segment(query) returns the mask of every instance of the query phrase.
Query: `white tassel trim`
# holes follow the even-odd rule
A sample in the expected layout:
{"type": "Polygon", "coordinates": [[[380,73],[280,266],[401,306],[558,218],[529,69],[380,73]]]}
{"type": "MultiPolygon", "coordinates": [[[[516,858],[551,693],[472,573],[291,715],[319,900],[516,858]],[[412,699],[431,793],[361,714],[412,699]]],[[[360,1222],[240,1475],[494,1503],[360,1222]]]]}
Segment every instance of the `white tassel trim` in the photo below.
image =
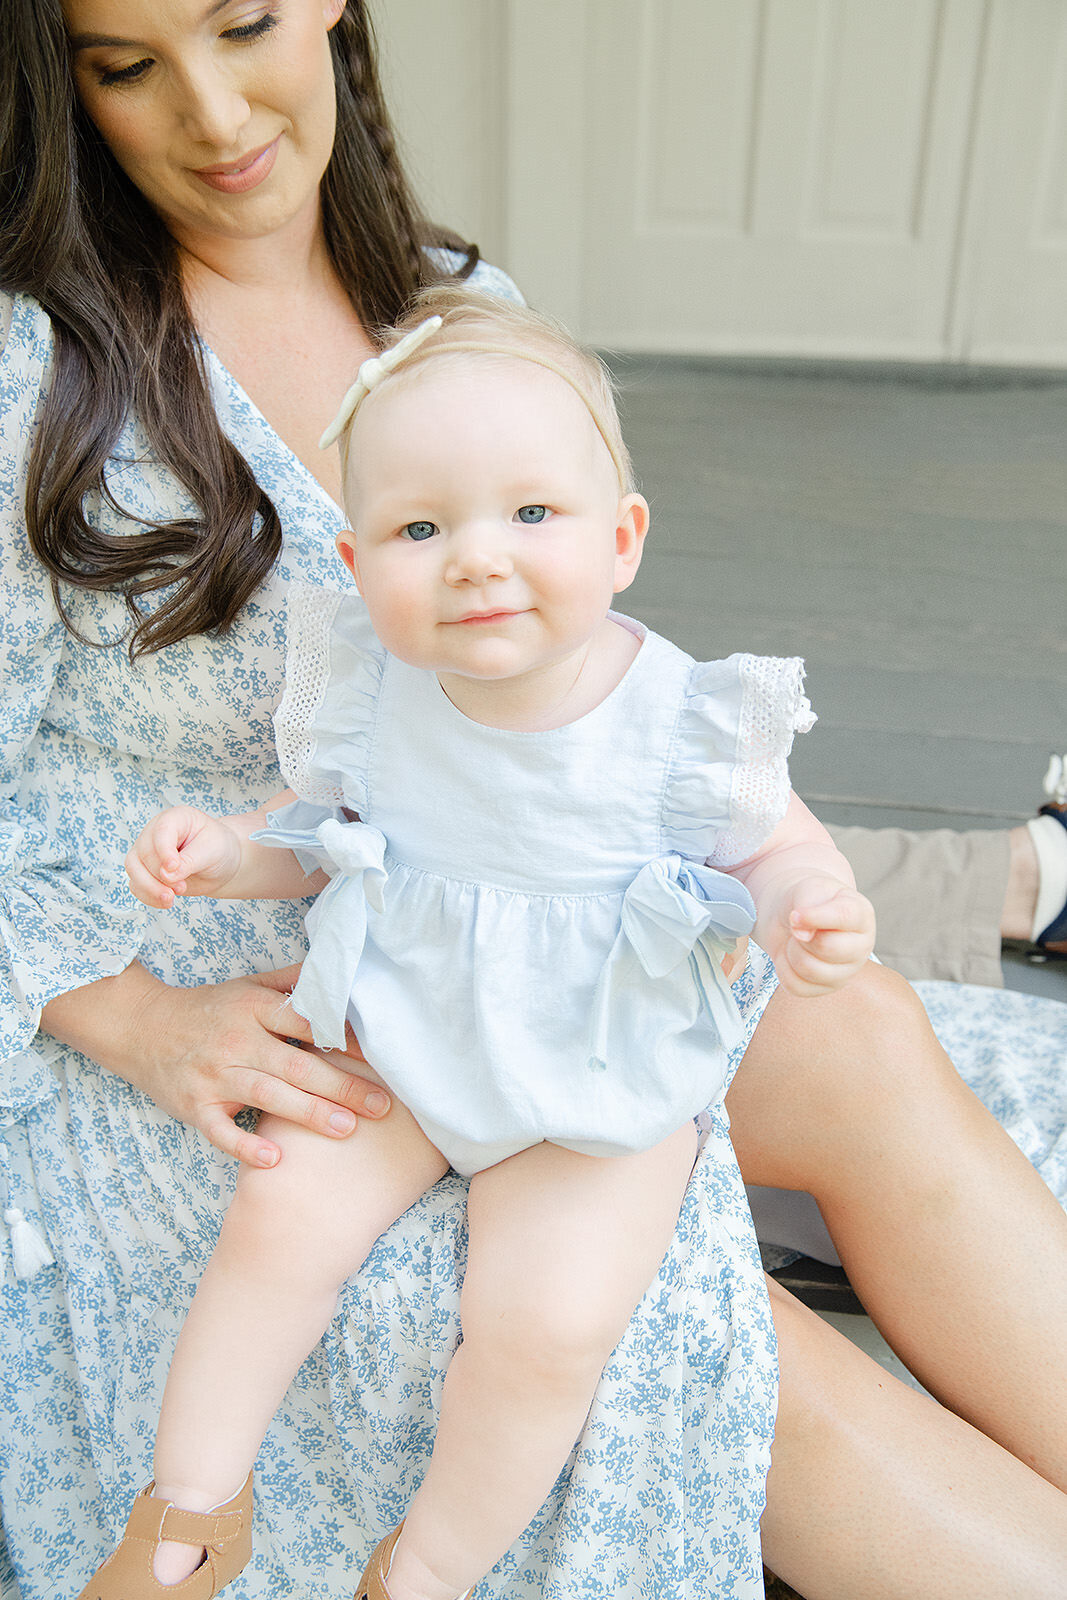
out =
{"type": "Polygon", "coordinates": [[[54,1258],[44,1237],[25,1217],[19,1208],[7,1208],[3,1214],[3,1219],[9,1230],[15,1276],[20,1279],[31,1279],[40,1268],[54,1264],[54,1258]]]}

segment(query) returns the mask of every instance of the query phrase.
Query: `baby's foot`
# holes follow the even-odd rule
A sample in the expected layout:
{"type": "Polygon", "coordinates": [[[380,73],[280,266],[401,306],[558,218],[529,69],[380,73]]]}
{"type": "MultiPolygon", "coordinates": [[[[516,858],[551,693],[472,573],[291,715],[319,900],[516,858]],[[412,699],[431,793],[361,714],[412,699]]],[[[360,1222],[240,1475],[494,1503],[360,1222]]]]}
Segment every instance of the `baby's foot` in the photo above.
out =
{"type": "Polygon", "coordinates": [[[206,1558],[205,1546],[196,1546],[163,1539],[158,1545],[154,1554],[152,1566],[153,1574],[159,1583],[168,1586],[181,1582],[199,1568],[206,1558]]]}

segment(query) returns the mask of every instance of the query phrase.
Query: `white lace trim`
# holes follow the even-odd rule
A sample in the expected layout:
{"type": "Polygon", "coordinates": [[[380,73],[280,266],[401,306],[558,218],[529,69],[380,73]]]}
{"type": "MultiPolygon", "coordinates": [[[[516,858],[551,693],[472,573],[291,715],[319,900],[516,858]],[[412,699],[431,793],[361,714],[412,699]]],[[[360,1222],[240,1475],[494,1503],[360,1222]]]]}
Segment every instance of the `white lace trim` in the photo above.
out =
{"type": "Polygon", "coordinates": [[[317,747],[313,727],[326,693],[330,675],[330,637],[334,619],[343,598],[341,591],[297,583],[289,589],[288,606],[286,678],[283,696],[273,721],[280,765],[289,786],[304,800],[331,807],[342,804],[343,790],[319,774],[314,776],[312,766],[317,747]]]}
{"type": "Polygon", "coordinates": [[[799,658],[777,658],[744,654],[738,663],[742,691],[736,757],[730,796],[730,828],[718,841],[709,863],[720,868],[736,865],[753,855],[785,815],[791,793],[787,760],[795,732],[808,732],[817,719],[803,690],[804,664],[799,658]]]}

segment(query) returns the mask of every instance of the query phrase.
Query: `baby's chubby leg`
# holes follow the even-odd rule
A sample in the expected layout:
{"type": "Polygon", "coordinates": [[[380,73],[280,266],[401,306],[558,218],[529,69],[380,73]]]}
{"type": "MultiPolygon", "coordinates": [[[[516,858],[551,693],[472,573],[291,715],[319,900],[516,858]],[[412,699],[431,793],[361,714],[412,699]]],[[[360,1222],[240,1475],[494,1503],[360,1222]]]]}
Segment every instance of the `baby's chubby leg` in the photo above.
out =
{"type": "MultiPolygon", "coordinates": [[[[166,1386],[155,1453],[156,1494],[187,1510],[207,1510],[227,1500],[246,1479],[263,1436],[300,1364],[323,1333],[333,1315],[341,1286],[359,1268],[378,1236],[448,1169],[405,1107],[394,1101],[392,1112],[380,1122],[361,1121],[348,1140],[334,1141],[272,1116],[260,1120],[261,1131],[281,1146],[282,1159],[270,1170],[243,1167],[216,1248],[205,1271],[177,1345],[166,1386]]],[[[176,1582],[198,1564],[202,1551],[164,1542],[156,1553],[156,1576],[164,1583],[176,1582]]]]}
{"type": "Polygon", "coordinates": [[[448,1371],[436,1444],[426,1476],[413,1501],[392,1560],[387,1586],[394,1600],[451,1600],[478,1581],[496,1563],[541,1507],[581,1430],[602,1371],[663,1259],[696,1154],[696,1129],[690,1124],[651,1150],[619,1158],[586,1157],[545,1142],[474,1176],[469,1197],[469,1258],[462,1299],[463,1341],[448,1371]]]}

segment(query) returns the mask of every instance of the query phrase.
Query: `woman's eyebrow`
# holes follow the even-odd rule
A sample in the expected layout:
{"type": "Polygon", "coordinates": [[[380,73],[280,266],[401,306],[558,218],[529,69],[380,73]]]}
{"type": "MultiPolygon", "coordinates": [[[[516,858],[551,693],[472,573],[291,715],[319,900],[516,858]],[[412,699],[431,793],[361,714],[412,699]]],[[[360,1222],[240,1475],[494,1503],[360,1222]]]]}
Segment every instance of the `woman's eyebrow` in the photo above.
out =
{"type": "MultiPolygon", "coordinates": [[[[142,41],[97,33],[81,32],[69,35],[68,40],[70,48],[74,51],[90,48],[112,47],[116,48],[129,47],[142,48],[142,41]]],[[[205,10],[200,23],[208,22],[229,4],[231,0],[217,0],[205,10]]]]}

